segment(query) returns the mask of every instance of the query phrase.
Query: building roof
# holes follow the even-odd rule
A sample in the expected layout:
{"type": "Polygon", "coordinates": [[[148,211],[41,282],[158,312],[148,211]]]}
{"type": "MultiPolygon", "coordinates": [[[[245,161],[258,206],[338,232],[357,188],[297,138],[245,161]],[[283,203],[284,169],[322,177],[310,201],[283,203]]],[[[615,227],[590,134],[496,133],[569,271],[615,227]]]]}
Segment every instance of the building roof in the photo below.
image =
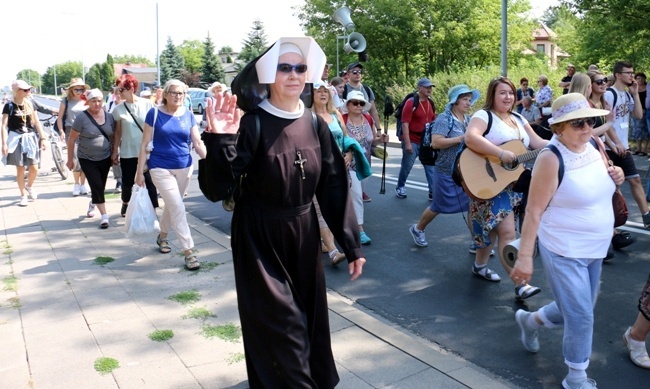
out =
{"type": "Polygon", "coordinates": [[[533,39],[536,40],[550,40],[557,37],[557,34],[553,31],[547,26],[543,23],[540,22],[540,24],[539,28],[535,29],[533,32],[533,39]]]}
{"type": "Polygon", "coordinates": [[[115,77],[118,77],[123,74],[123,69],[126,68],[146,68],[149,66],[147,65],[142,63],[138,64],[124,63],[126,64],[115,64],[113,65],[115,77]]]}

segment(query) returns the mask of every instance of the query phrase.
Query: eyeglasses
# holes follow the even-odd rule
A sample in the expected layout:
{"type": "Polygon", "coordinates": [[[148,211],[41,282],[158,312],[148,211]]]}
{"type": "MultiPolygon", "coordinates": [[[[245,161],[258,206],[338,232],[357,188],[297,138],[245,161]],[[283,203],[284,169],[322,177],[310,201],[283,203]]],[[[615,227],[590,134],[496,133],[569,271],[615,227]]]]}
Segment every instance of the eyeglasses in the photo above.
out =
{"type": "Polygon", "coordinates": [[[602,85],[607,83],[608,82],[608,78],[603,78],[601,79],[595,80],[594,83],[596,83],[598,85],[602,85]]]}
{"type": "Polygon", "coordinates": [[[78,93],[82,93],[86,90],[85,89],[81,89],[82,88],[78,89],[73,89],[73,92],[78,93]]]}
{"type": "Polygon", "coordinates": [[[363,74],[363,71],[361,70],[353,70],[351,71],[350,72],[350,73],[356,75],[363,74]]]}
{"type": "Polygon", "coordinates": [[[293,65],[286,63],[281,63],[277,65],[277,69],[279,72],[286,73],[290,73],[294,71],[299,74],[305,73],[307,70],[307,65],[305,64],[301,64],[293,65]]]}
{"type": "Polygon", "coordinates": [[[626,74],[631,76],[635,74],[634,71],[628,71],[626,72],[621,72],[618,74],[626,74]]]}
{"type": "Polygon", "coordinates": [[[361,106],[361,107],[365,106],[366,103],[362,101],[350,101],[351,104],[355,106],[361,106]]]}
{"type": "Polygon", "coordinates": [[[596,119],[592,117],[590,118],[578,119],[570,121],[569,120],[569,125],[575,130],[581,130],[586,123],[588,127],[592,127],[595,125],[596,119]]]}
{"type": "Polygon", "coordinates": [[[186,93],[182,92],[174,91],[171,91],[167,92],[167,93],[174,97],[181,97],[186,93]]]}
{"type": "Polygon", "coordinates": [[[117,91],[120,92],[120,93],[126,91],[124,90],[128,90],[129,89],[124,87],[121,87],[117,88],[117,91]]]}

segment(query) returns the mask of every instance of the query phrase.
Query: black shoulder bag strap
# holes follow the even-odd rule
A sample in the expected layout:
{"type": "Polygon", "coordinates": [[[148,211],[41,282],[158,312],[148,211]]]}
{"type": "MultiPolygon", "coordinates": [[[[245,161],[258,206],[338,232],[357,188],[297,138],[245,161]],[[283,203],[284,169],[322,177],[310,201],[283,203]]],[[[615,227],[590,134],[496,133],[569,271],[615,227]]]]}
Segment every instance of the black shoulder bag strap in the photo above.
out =
{"type": "Polygon", "coordinates": [[[125,101],[124,104],[124,106],[128,113],[130,114],[134,121],[136,125],[137,125],[141,132],[143,132],[143,130],[141,126],[134,115],[132,113],[128,107],[128,106],[125,101]]]}
{"type": "Polygon", "coordinates": [[[560,152],[555,145],[551,144],[547,144],[546,148],[552,151],[557,157],[559,161],[558,178],[558,188],[561,183],[563,178],[564,172],[564,163],[563,158],[560,152]]]}
{"type": "MultiPolygon", "coordinates": [[[[88,117],[93,124],[98,128],[103,135],[109,142],[110,144],[111,140],[110,138],[101,127],[91,115],[86,111],[83,112],[88,116],[88,117]]],[[[105,112],[104,111],[105,115],[109,115],[105,112]]]]}

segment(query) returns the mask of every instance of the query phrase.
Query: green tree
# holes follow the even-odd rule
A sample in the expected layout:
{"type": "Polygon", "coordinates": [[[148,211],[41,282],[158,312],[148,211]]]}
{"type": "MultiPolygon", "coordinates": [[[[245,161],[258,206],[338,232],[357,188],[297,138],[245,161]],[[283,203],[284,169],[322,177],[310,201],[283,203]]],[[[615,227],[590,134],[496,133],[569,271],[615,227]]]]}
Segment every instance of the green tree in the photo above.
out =
{"type": "Polygon", "coordinates": [[[54,76],[56,72],[56,90],[62,86],[67,86],[70,82],[71,78],[81,77],[82,73],[82,65],[80,61],[69,61],[64,63],[54,65],[46,69],[46,71],[43,75],[42,79],[43,85],[43,93],[52,94],[59,94],[58,89],[55,93],[54,76]]]}
{"type": "Polygon", "coordinates": [[[17,79],[25,81],[34,87],[37,92],[42,85],[41,77],[37,71],[30,69],[25,69],[20,71],[17,75],[17,79]]]}
{"type": "Polygon", "coordinates": [[[208,35],[203,43],[203,64],[201,78],[201,82],[207,85],[217,81],[224,82],[225,77],[225,73],[221,64],[221,60],[215,53],[215,48],[213,43],[208,33],[208,35]]]}
{"type": "Polygon", "coordinates": [[[102,83],[102,65],[97,63],[92,65],[88,71],[85,76],[85,82],[92,88],[97,88],[104,91],[102,83]]]}
{"type": "Polygon", "coordinates": [[[156,64],[147,58],[142,56],[128,55],[123,55],[119,56],[113,56],[113,64],[126,64],[128,63],[133,64],[145,64],[149,67],[156,67],[156,64]]]}
{"type": "Polygon", "coordinates": [[[650,12],[650,2],[643,0],[611,0],[605,1],[583,0],[564,0],[563,4],[580,17],[581,22],[577,27],[577,34],[580,38],[580,57],[583,63],[592,63],[607,64],[610,70],[616,60],[628,60],[633,62],[638,69],[650,67],[650,45],[647,44],[650,39],[650,30],[648,26],[647,16],[650,12]]]}
{"type": "Polygon", "coordinates": [[[170,37],[169,36],[165,48],[160,55],[160,63],[161,83],[165,83],[171,79],[181,79],[181,74],[185,69],[184,59],[170,37]]]}
{"type": "Polygon", "coordinates": [[[198,40],[185,40],[178,48],[179,53],[181,54],[184,60],[185,65],[185,69],[191,73],[195,73],[200,71],[203,65],[204,45],[198,40]]]}
{"type": "Polygon", "coordinates": [[[239,55],[239,59],[245,63],[249,62],[258,56],[268,48],[267,38],[264,29],[263,23],[257,18],[253,23],[252,29],[248,34],[246,39],[242,43],[242,49],[239,55]]]}
{"type": "Polygon", "coordinates": [[[232,48],[229,46],[224,46],[219,50],[218,54],[221,55],[227,55],[226,61],[224,62],[229,63],[233,63],[232,54],[234,52],[232,48]]]}
{"type": "Polygon", "coordinates": [[[113,87],[116,78],[115,74],[114,61],[112,55],[108,54],[105,62],[101,66],[101,74],[102,86],[101,90],[105,91],[109,91],[113,87]]]}

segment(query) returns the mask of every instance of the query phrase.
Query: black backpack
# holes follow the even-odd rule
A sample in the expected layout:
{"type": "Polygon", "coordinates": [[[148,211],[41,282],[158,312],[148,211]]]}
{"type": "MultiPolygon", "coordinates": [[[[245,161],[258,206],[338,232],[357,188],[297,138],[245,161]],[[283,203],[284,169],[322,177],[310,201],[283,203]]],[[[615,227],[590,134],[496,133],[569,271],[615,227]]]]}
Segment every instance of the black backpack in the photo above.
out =
{"type": "MultiPolygon", "coordinates": [[[[406,95],[405,97],[395,109],[394,115],[396,119],[397,138],[401,140],[402,133],[402,122],[401,120],[403,108],[405,104],[409,99],[413,99],[413,108],[412,112],[415,112],[417,110],[419,102],[419,96],[416,90],[406,95]]],[[[434,114],[436,110],[435,105],[432,99],[428,97],[428,99],[432,107],[434,114]]]]}
{"type": "MultiPolygon", "coordinates": [[[[611,92],[613,96],[613,102],[611,107],[609,108],[612,110],[614,110],[616,106],[618,93],[617,92],[613,87],[609,87],[605,90],[611,92]]],[[[626,94],[629,100],[633,100],[629,92],[625,91],[626,94]]]]}
{"type": "MultiPolygon", "coordinates": [[[[424,165],[434,166],[438,156],[438,149],[432,148],[431,142],[431,138],[434,124],[435,120],[426,124],[419,150],[418,157],[421,163],[424,165]]],[[[448,115],[448,131],[446,137],[448,137],[454,125],[454,120],[452,115],[448,115]]]]}

